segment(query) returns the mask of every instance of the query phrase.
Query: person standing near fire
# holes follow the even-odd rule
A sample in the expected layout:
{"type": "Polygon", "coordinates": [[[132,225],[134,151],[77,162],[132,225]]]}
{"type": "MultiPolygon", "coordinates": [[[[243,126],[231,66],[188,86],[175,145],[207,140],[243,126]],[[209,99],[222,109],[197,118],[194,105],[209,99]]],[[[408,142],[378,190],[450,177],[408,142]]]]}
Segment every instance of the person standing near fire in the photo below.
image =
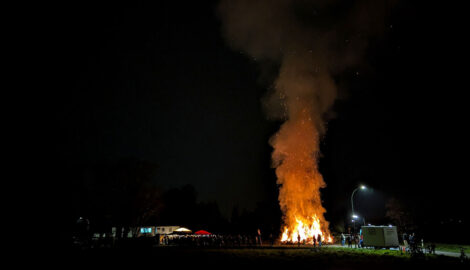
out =
{"type": "Polygon", "coordinates": [[[320,248],[322,245],[322,241],[320,233],[319,235],[318,233],[317,238],[319,246],[320,248]]]}
{"type": "Polygon", "coordinates": [[[262,245],[262,239],[261,234],[262,236],[260,229],[257,230],[258,238],[258,242],[261,247],[262,245]]]}
{"type": "Polygon", "coordinates": [[[299,233],[297,238],[298,240],[298,247],[300,247],[301,241],[300,243],[301,238],[299,233]]]}

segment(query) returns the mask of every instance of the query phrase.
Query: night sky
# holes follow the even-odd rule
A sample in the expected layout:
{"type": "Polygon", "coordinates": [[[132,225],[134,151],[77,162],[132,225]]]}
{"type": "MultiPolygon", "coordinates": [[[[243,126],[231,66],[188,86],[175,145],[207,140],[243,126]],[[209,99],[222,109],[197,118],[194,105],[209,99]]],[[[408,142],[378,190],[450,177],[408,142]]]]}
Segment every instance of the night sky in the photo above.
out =
{"type": "MultiPolygon", "coordinates": [[[[86,4],[79,3],[59,7],[61,11],[44,17],[44,27],[34,42],[40,43],[41,67],[46,83],[40,94],[41,111],[46,113],[39,131],[46,138],[41,142],[48,150],[46,155],[48,175],[63,200],[80,179],[81,170],[103,162],[113,162],[129,157],[156,163],[158,168],[153,181],[164,189],[190,184],[194,186],[201,201],[216,201],[224,215],[229,216],[233,207],[253,209],[256,203],[276,199],[276,177],[271,167],[269,139],[279,128],[280,122],[268,121],[260,102],[274,73],[266,74],[255,59],[229,48],[221,34],[221,23],[216,13],[217,1],[190,2],[160,1],[148,5],[86,4]]],[[[356,194],[356,210],[371,220],[381,220],[384,215],[384,205],[389,198],[396,197],[406,202],[419,213],[422,220],[439,222],[452,219],[468,221],[468,211],[462,211],[469,192],[464,186],[467,180],[466,112],[466,79],[468,48],[461,42],[465,33],[456,13],[457,7],[427,6],[402,0],[396,4],[388,19],[384,32],[371,40],[361,63],[334,78],[341,93],[333,108],[335,117],[327,123],[328,130],[321,144],[320,168],[328,187],[322,190],[327,220],[334,222],[344,220],[350,208],[349,200],[352,190],[360,184],[366,184],[374,190],[356,194]]],[[[79,207],[72,197],[66,203],[79,207]]]]}

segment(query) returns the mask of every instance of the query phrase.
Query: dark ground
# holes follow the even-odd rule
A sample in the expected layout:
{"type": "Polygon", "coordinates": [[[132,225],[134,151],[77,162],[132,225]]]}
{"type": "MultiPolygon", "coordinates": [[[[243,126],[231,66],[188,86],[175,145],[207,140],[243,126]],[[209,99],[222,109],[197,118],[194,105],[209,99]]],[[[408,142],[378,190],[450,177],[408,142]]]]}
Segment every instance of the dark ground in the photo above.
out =
{"type": "Polygon", "coordinates": [[[200,249],[168,247],[149,249],[102,249],[88,250],[76,253],[71,261],[94,264],[102,263],[109,268],[114,264],[119,267],[123,267],[128,264],[134,268],[143,265],[152,265],[157,268],[162,267],[168,268],[181,266],[200,267],[208,267],[228,268],[240,265],[244,265],[263,268],[270,267],[305,267],[319,269],[434,269],[434,267],[442,269],[468,269],[469,263],[461,263],[459,259],[433,255],[427,255],[422,258],[412,258],[408,255],[395,251],[382,250],[378,251],[371,251],[335,248],[322,248],[321,250],[309,248],[277,247],[262,248],[200,249]]]}

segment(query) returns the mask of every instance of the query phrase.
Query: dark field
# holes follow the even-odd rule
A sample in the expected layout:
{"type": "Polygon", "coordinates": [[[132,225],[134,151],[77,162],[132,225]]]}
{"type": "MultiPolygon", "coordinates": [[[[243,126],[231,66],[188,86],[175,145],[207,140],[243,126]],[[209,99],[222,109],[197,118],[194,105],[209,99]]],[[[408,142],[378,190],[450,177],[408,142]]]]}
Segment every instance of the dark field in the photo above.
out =
{"type": "Polygon", "coordinates": [[[99,260],[109,266],[113,265],[122,266],[129,263],[133,266],[148,265],[172,267],[185,266],[215,266],[222,268],[228,268],[238,265],[244,265],[258,267],[295,267],[299,266],[314,269],[435,269],[435,267],[443,269],[469,269],[469,261],[463,263],[457,258],[434,255],[427,255],[422,257],[414,258],[407,254],[403,254],[398,251],[380,250],[358,250],[342,248],[325,247],[321,249],[285,247],[259,248],[205,249],[168,247],[161,247],[150,249],[101,249],[81,251],[74,254],[75,260],[85,263],[94,263],[99,260]]]}

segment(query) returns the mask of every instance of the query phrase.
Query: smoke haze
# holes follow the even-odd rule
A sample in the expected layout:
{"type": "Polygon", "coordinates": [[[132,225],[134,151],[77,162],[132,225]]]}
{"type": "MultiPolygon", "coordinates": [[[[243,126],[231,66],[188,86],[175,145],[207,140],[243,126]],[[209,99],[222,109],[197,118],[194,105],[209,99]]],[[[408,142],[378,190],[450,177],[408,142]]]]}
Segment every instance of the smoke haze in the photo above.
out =
{"type": "Polygon", "coordinates": [[[263,101],[268,117],[285,121],[279,131],[269,140],[273,148],[272,160],[280,186],[279,200],[289,239],[296,241],[300,219],[307,228],[312,228],[317,218],[320,223],[322,232],[328,234],[328,223],[323,216],[326,210],[321,206],[320,189],[326,186],[318,169],[319,143],[326,130],[325,124],[338,93],[334,76],[360,63],[368,38],[381,32],[386,26],[386,17],[392,5],[390,1],[319,1],[297,0],[262,1],[244,0],[235,1],[225,0],[220,3],[219,10],[223,31],[228,44],[234,49],[248,53],[255,61],[266,60],[280,66],[277,77],[272,83],[272,88],[263,101]]]}

